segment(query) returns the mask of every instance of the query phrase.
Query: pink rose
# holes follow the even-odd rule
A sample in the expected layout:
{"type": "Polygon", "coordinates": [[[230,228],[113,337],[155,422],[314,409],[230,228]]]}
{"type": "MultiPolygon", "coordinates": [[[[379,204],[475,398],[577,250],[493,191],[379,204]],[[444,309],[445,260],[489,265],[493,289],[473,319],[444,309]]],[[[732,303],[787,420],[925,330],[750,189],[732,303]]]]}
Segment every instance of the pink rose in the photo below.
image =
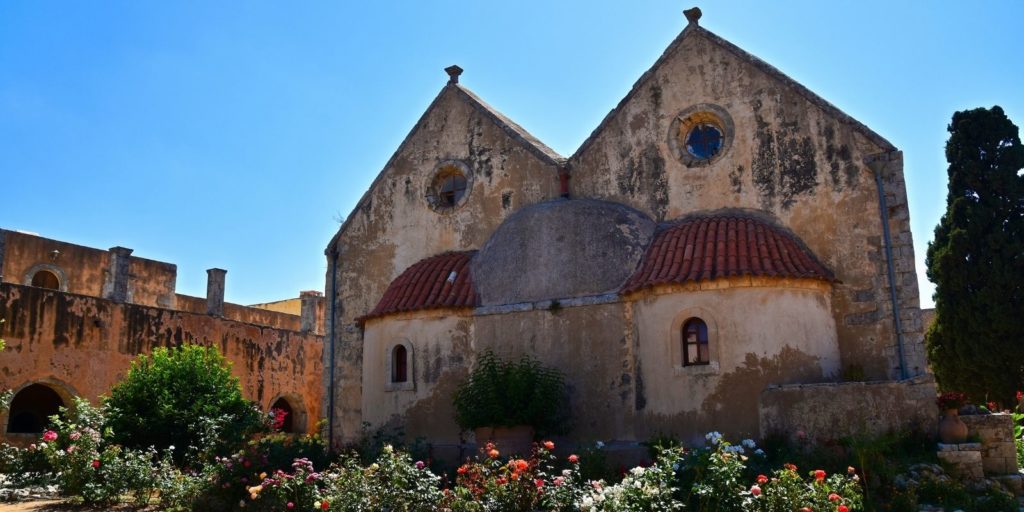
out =
{"type": "Polygon", "coordinates": [[[58,435],[55,431],[49,430],[44,433],[42,437],[43,441],[50,442],[57,440],[58,436],[58,435]]]}

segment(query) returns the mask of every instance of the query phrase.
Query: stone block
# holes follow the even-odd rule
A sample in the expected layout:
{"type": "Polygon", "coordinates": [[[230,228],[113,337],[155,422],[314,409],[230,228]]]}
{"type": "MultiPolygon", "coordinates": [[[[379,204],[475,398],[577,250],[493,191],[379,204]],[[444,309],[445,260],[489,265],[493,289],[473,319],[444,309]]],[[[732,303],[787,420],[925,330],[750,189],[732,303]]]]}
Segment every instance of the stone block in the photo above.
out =
{"type": "Polygon", "coordinates": [[[982,463],[982,456],[980,450],[965,450],[961,449],[957,451],[941,451],[937,453],[938,457],[949,466],[952,473],[958,477],[967,480],[979,480],[984,478],[984,471],[982,463]]]}
{"type": "Polygon", "coordinates": [[[1014,474],[1010,475],[1002,475],[993,477],[993,479],[1000,483],[1006,490],[1012,493],[1016,496],[1020,496],[1024,495],[1024,475],[1018,474],[1014,474]]]}

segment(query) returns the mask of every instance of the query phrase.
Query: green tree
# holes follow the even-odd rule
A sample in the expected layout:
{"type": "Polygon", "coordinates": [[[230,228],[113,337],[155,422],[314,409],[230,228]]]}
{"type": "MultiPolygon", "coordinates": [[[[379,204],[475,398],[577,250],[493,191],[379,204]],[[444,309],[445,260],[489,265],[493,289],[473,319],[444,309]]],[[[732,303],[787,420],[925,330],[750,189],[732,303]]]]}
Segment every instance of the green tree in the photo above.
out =
{"type": "Polygon", "coordinates": [[[230,374],[230,365],[216,348],[193,345],[187,345],[177,348],[157,348],[151,356],[141,355],[133,362],[127,376],[112,389],[106,403],[109,407],[107,426],[113,430],[113,440],[128,447],[141,448],[152,446],[162,450],[174,445],[176,461],[181,462],[186,453],[201,461],[215,454],[224,455],[242,442],[247,435],[266,428],[267,419],[253,404],[243,398],[238,379],[230,374]]]}
{"type": "Polygon", "coordinates": [[[946,390],[962,390],[977,400],[993,400],[1011,404],[1016,390],[1024,388],[1024,174],[1024,151],[1017,128],[999,106],[989,109],[981,108],[954,113],[949,129],[950,137],[946,145],[946,156],[949,163],[947,209],[935,231],[935,236],[927,251],[928,278],[935,283],[936,319],[927,334],[928,355],[940,386],[946,390]]]}

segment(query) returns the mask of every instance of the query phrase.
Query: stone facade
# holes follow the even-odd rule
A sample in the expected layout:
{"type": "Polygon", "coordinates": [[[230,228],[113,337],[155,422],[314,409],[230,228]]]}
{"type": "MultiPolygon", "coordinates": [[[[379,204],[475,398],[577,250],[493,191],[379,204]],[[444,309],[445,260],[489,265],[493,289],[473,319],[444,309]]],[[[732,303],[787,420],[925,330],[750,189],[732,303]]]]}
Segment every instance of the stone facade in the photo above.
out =
{"type": "Polygon", "coordinates": [[[641,440],[661,432],[696,441],[709,428],[734,436],[759,436],[807,399],[821,406],[832,391],[849,398],[834,416],[870,402],[907,413],[877,421],[880,427],[902,428],[912,418],[934,415],[934,388],[927,375],[901,152],[892,144],[765,63],[697,25],[695,18],[571,157],[563,158],[459,84],[460,68],[448,68],[451,77],[327,246],[327,340],[324,382],[330,436],[335,445],[358,438],[364,421],[375,427],[394,425],[441,445],[458,445],[466,440],[452,419],[451,394],[480,352],[488,348],[510,357],[528,353],[564,371],[570,383],[575,439],[641,440]],[[687,362],[682,334],[693,319],[701,319],[709,351],[697,365],[687,362]],[[886,380],[888,388],[861,386],[763,392],[772,386],[886,380]],[[410,379],[397,387],[389,379],[394,349],[408,346],[410,379]],[[469,264],[436,271],[451,251],[468,256],[469,264]],[[717,136],[712,152],[697,148],[703,132],[717,136]],[[471,295],[447,296],[471,282],[471,295]]]}
{"type": "MultiPolygon", "coordinates": [[[[119,247],[106,251],[71,244],[16,231],[0,230],[0,319],[0,337],[6,341],[7,349],[0,353],[0,389],[15,390],[15,402],[24,404],[28,415],[40,416],[39,410],[56,411],[38,404],[46,395],[60,402],[56,405],[69,405],[73,395],[95,401],[124,376],[134,358],[159,346],[176,346],[187,342],[217,347],[232,364],[232,373],[240,379],[244,395],[266,411],[281,398],[292,408],[294,430],[312,433],[321,414],[322,326],[315,319],[323,317],[324,301],[318,292],[305,293],[303,316],[224,303],[224,271],[210,272],[217,279],[206,299],[175,294],[176,266],[131,255],[133,250],[119,247]],[[26,399],[17,398],[27,389],[26,399]]],[[[34,440],[39,435],[25,432],[11,421],[20,411],[13,407],[9,414],[0,415],[0,439],[21,444],[34,440]]]]}

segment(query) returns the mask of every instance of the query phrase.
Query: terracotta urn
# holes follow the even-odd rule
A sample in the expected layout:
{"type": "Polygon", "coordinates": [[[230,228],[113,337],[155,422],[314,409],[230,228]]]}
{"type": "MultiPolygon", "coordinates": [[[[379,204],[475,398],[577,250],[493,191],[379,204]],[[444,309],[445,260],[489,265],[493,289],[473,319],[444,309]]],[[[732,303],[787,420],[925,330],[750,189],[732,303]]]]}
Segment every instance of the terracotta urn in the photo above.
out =
{"type": "Polygon", "coordinates": [[[483,450],[488,443],[494,443],[502,457],[514,455],[529,456],[531,452],[534,433],[533,427],[526,425],[507,427],[479,427],[474,430],[478,450],[483,450]]]}
{"type": "Polygon", "coordinates": [[[942,418],[939,423],[939,437],[942,443],[949,444],[957,444],[965,441],[968,434],[968,427],[959,417],[958,410],[954,408],[950,408],[945,410],[942,418]]]}

